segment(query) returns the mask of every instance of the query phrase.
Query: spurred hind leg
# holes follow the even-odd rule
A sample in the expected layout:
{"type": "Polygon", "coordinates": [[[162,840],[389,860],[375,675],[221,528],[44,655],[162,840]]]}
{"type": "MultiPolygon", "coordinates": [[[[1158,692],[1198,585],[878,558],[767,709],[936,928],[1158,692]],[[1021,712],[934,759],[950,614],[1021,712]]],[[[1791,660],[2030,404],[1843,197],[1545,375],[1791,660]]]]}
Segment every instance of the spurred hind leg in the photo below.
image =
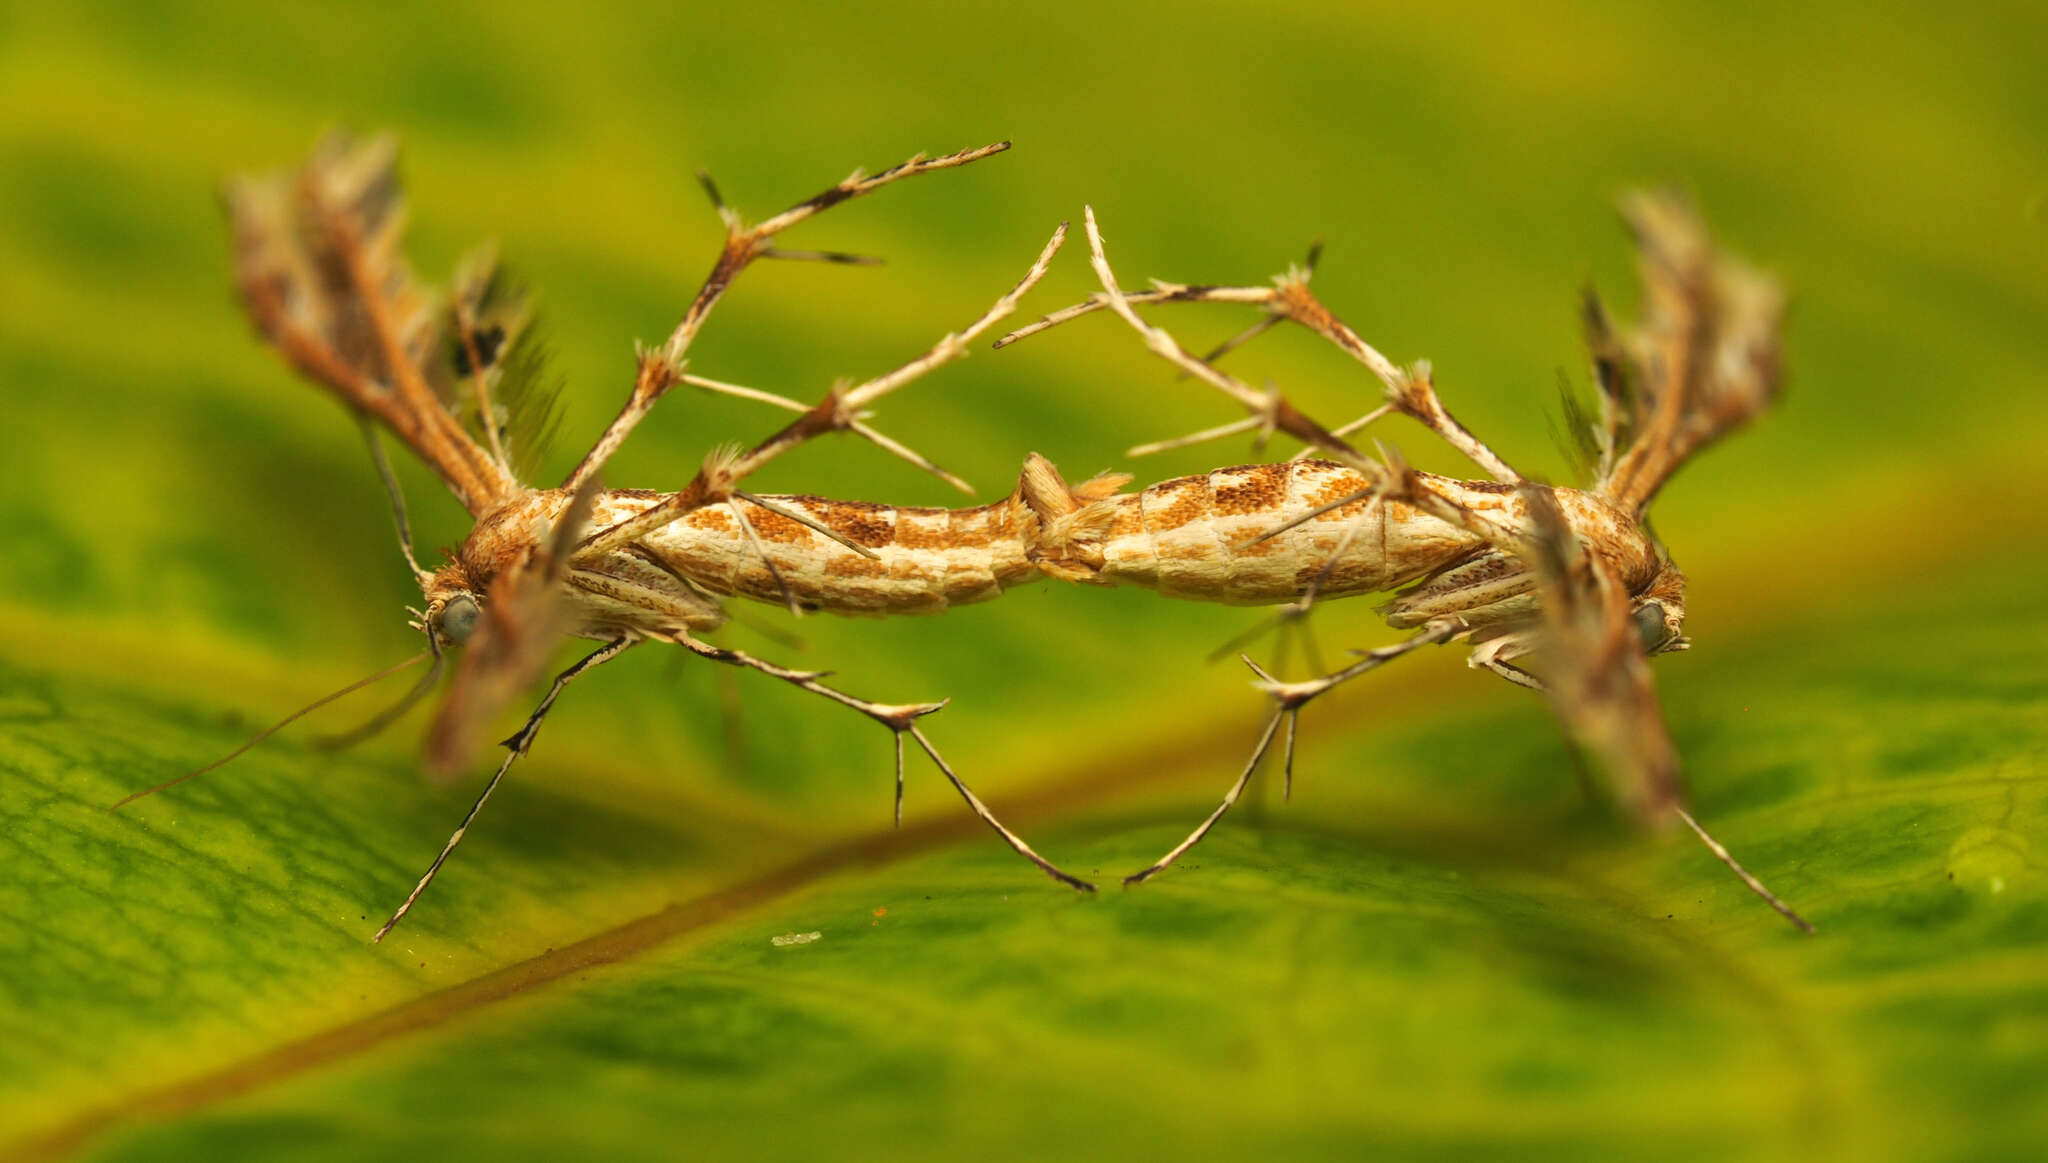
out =
{"type": "Polygon", "coordinates": [[[916,723],[918,719],[942,709],[947,703],[879,704],[853,696],[818,682],[825,672],[798,671],[773,664],[734,649],[714,646],[683,633],[669,639],[700,657],[723,664],[752,669],[855,710],[890,730],[895,743],[896,819],[900,825],[903,782],[903,738],[907,733],[925,752],[962,797],[972,812],[1016,851],[1054,879],[1073,888],[1093,892],[1095,885],[1065,872],[1034,851],[1021,837],[1002,824],[955,772],[916,723]]]}
{"type": "Polygon", "coordinates": [[[1320,248],[1312,249],[1307,264],[1292,267],[1269,286],[1193,286],[1155,281],[1152,291],[1126,292],[1120,289],[1103,251],[1091,208],[1087,218],[1093,261],[1104,290],[1081,303],[1050,314],[997,340],[998,348],[1097,310],[1109,309],[1140,333],[1154,352],[1192,376],[1233,397],[1251,413],[1246,418],[1187,436],[1132,448],[1133,456],[1254,431],[1262,443],[1276,431],[1284,431],[1311,446],[1298,455],[1325,455],[1365,472],[1353,459],[1362,459],[1343,438],[1396,410],[1422,423],[1498,481],[1517,484],[1523,477],[1453,417],[1435,393],[1431,367],[1424,361],[1404,370],[1371,345],[1334,314],[1308,289],[1320,248]],[[1276,388],[1261,392],[1215,367],[1215,361],[1283,320],[1290,320],[1318,334],[1368,369],[1382,384],[1386,402],[1350,423],[1328,430],[1294,408],[1276,388]],[[1224,302],[1260,306],[1268,316],[1199,358],[1188,352],[1163,329],[1144,322],[1132,309],[1137,305],[1224,302]]]}
{"type": "Polygon", "coordinates": [[[1202,839],[1240,798],[1252,775],[1271,748],[1283,725],[1287,728],[1284,755],[1285,778],[1290,789],[1299,709],[1332,688],[1419,648],[1449,640],[1468,628],[1458,619],[1442,619],[1400,643],[1360,653],[1359,661],[1337,672],[1302,682],[1279,682],[1248,659],[1244,660],[1260,678],[1254,685],[1272,695],[1275,705],[1244,767],[1218,807],[1189,836],[1151,866],[1124,878],[1125,885],[1138,884],[1166,868],[1202,839]]]}

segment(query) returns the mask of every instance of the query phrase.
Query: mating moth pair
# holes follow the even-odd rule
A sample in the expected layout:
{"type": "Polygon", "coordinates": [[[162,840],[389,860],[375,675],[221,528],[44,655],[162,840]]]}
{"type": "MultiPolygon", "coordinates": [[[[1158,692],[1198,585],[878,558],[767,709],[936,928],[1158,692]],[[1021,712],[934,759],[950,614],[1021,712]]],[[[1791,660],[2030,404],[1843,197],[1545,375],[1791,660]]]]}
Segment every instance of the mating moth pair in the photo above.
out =
{"type": "Polygon", "coordinates": [[[918,723],[943,703],[878,704],[705,638],[725,621],[729,597],[846,614],[933,614],[1044,577],[1238,605],[1275,605],[1296,618],[1322,599],[1392,591],[1385,620],[1413,634],[1317,680],[1282,683],[1254,667],[1274,709],[1224,802],[1180,845],[1126,882],[1153,876],[1201,839],[1237,799],[1284,726],[1289,781],[1298,711],[1328,689],[1427,644],[1466,641],[1474,665],[1548,694],[1565,728],[1640,821],[1685,823],[1756,892],[1802,929],[1808,926],[1743,869],[1685,811],[1676,759],[1645,663],[1649,654],[1683,649],[1684,577],[1644,525],[1649,502],[1685,459],[1766,407],[1776,391],[1780,295],[1773,281],[1714,251],[1690,210],[1673,196],[1641,196],[1627,204],[1648,293],[1642,327],[1620,333],[1590,295],[1585,306],[1601,408],[1581,424],[1597,482],[1583,491],[1530,482],[1463,428],[1438,401],[1427,366],[1399,369],[1345,326],[1309,292],[1307,266],[1262,287],[1158,285],[1139,293],[1120,290],[1091,210],[1085,228],[1101,293],[995,341],[997,347],[1099,309],[1116,313],[1159,355],[1242,404],[1246,418],[1134,454],[1247,432],[1291,435],[1307,447],[1293,461],[1237,466],[1125,493],[1122,473],[1071,485],[1034,453],[1009,497],[965,509],[913,508],[748,492],[745,480],[771,460],[825,433],[850,431],[963,489],[959,479],[870,425],[870,408],[886,395],[970,351],[1044,275],[1067,234],[1058,229],[1019,282],[979,316],[897,369],[808,403],[692,373],[690,345],[735,278],[759,259],[865,262],[854,255],[780,248],[780,235],[833,205],[903,180],[1002,153],[1007,142],[855,175],[765,221],[747,225],[704,179],[726,233],[711,272],[666,343],[642,350],[626,404],[567,478],[551,489],[524,484],[520,458],[549,411],[538,387],[529,304],[484,250],[463,263],[445,295],[420,287],[401,254],[404,209],[391,138],[359,142],[335,135],[295,171],[234,182],[227,192],[239,291],[259,331],[301,375],[335,394],[357,414],[394,506],[402,550],[423,594],[421,654],[316,704],[425,661],[430,669],[405,697],[349,738],[382,728],[431,692],[460,649],[428,738],[428,764],[443,771],[466,765],[495,714],[536,683],[565,635],[599,644],[552,680],[463,822],[375,939],[384,937],[417,901],[570,682],[637,644],[665,642],[712,661],[758,671],[857,710],[893,733],[900,820],[905,735],[920,746],[982,821],[1049,875],[1079,890],[1095,886],[1060,870],[999,821],[948,764],[918,723]],[[679,492],[605,488],[604,465],[664,394],[680,385],[746,397],[795,414],[753,448],[716,450],[679,492]],[[1217,367],[1228,349],[1288,319],[1307,327],[1366,365],[1384,387],[1385,403],[1355,422],[1326,429],[1273,389],[1255,390],[1217,367]],[[381,427],[437,472],[476,521],[464,544],[436,570],[416,561],[401,497],[377,439],[381,427]],[[1418,420],[1476,463],[1489,479],[1462,481],[1413,470],[1391,451],[1367,458],[1345,437],[1395,411],[1418,420]],[[1219,350],[1197,358],[1135,312],[1136,305],[1193,302],[1252,304],[1263,319],[1219,350]]]}

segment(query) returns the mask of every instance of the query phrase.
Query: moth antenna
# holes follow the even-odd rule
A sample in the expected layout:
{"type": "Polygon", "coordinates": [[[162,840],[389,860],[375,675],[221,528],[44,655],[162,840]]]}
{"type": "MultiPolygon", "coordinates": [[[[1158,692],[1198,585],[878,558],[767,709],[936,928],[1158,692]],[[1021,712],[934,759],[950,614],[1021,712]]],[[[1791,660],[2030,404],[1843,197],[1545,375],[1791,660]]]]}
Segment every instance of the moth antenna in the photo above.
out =
{"type": "Polygon", "coordinates": [[[260,744],[282,729],[305,715],[338,699],[370,685],[429,658],[431,651],[423,651],[416,655],[320,698],[294,712],[259,733],[231,752],[202,767],[150,788],[132,793],[105,809],[110,813],[134,801],[165,790],[220,767],[260,744]]]}
{"type": "Polygon", "coordinates": [[[433,655],[429,671],[394,704],[351,730],[317,738],[312,742],[316,748],[332,751],[347,750],[379,734],[407,713],[435,688],[444,669],[446,657],[435,634],[428,633],[429,649],[433,655]]]}
{"type": "Polygon", "coordinates": [[[402,488],[378,439],[373,422],[365,413],[357,412],[356,417],[374,466],[387,493],[401,551],[418,584],[424,585],[433,575],[422,568],[416,558],[409,522],[409,515],[402,488]]]}
{"type": "Polygon", "coordinates": [[[1787,905],[1741,865],[1728,850],[1710,835],[1684,807],[1675,807],[1675,812],[1716,857],[1738,876],[1747,887],[1798,929],[1811,936],[1815,931],[1815,927],[1787,905]]]}

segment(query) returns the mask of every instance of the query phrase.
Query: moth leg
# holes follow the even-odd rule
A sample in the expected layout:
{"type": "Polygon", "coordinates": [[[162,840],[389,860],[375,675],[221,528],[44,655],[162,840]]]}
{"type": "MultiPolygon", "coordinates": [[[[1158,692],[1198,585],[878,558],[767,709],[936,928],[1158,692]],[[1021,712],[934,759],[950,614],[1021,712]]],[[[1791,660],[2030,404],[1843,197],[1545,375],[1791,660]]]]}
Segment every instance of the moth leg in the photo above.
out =
{"type": "Polygon", "coordinates": [[[1058,882],[1083,891],[1095,891],[1095,885],[1064,872],[1033,850],[1021,837],[1002,824],[956,773],[917,725],[917,719],[943,709],[948,699],[936,703],[880,704],[856,697],[818,682],[825,672],[798,671],[761,660],[738,650],[714,646],[681,633],[669,639],[700,657],[724,664],[752,669],[855,710],[891,730],[895,745],[895,820],[900,826],[903,783],[903,737],[907,734],[922,748],[975,814],[1017,852],[1058,882]]]}
{"type": "Polygon", "coordinates": [[[746,724],[742,692],[736,672],[727,669],[718,671],[718,697],[721,725],[721,736],[727,772],[736,775],[745,771],[747,750],[746,724]]]}
{"type": "Polygon", "coordinates": [[[726,239],[711,271],[665,344],[641,353],[638,373],[625,405],[565,482],[571,489],[596,475],[660,398],[678,383],[687,354],[704,322],[736,277],[757,259],[794,258],[858,263],[858,257],[827,252],[782,251],[773,245],[775,236],[831,207],[906,178],[969,164],[1009,149],[1009,142],[1001,142],[931,158],[921,154],[870,177],[857,170],[843,181],[766,220],[749,226],[729,207],[708,174],[699,172],[699,179],[725,226],[726,239]]]}
{"type": "Polygon", "coordinates": [[[459,826],[405,900],[371,939],[379,944],[410,910],[429,885],[466,833],[514,762],[527,753],[542,723],[563,690],[574,679],[618,655],[640,640],[623,635],[608,642],[558,674],[549,690],[519,730],[503,742],[507,754],[459,826]]]}
{"type": "MultiPolygon", "coordinates": [[[[1103,291],[1079,304],[1053,313],[998,340],[997,348],[1098,310],[1114,310],[1144,336],[1151,350],[1179,366],[1183,376],[1195,376],[1241,401],[1253,414],[1247,420],[1131,450],[1133,456],[1257,429],[1262,443],[1277,428],[1301,438],[1315,450],[1358,468],[1342,454],[1352,451],[1342,439],[1396,410],[1418,420],[1500,482],[1518,483],[1523,477],[1448,413],[1437,396],[1428,364],[1403,369],[1354,332],[1308,289],[1321,249],[1313,247],[1306,262],[1292,267],[1266,287],[1189,286],[1155,281],[1152,291],[1125,293],[1118,288],[1102,252],[1090,213],[1090,239],[1103,291]],[[1311,330],[1365,366],[1383,385],[1387,402],[1346,425],[1326,430],[1296,413],[1308,435],[1278,421],[1293,409],[1275,392],[1262,403],[1254,391],[1213,367],[1215,361],[1285,319],[1311,330]],[[1142,323],[1130,309],[1133,305],[1223,301],[1258,305],[1268,316],[1198,359],[1180,348],[1164,331],[1142,323]]],[[[1307,448],[1294,459],[1314,454],[1307,448]]]]}
{"type": "Polygon", "coordinates": [[[1522,492],[1537,533],[1525,555],[1541,578],[1548,655],[1556,661],[1545,666],[1552,703],[1572,743],[1607,774],[1611,789],[1647,823],[1661,824],[1676,816],[1755,895],[1804,933],[1812,934],[1813,926],[1770,891],[1698,823],[1684,805],[1677,760],[1639,637],[1631,623],[1629,595],[1610,569],[1572,537],[1552,491],[1524,485],[1522,492]]]}
{"type": "MultiPolygon", "coordinates": [[[[1154,278],[1151,290],[1124,293],[1123,297],[1131,304],[1228,303],[1264,306],[1266,315],[1200,357],[1202,362],[1212,364],[1278,325],[1287,316],[1274,307],[1280,295],[1277,285],[1256,286],[1194,285],[1174,283],[1154,278]]],[[[1096,311],[1112,308],[1110,295],[1099,292],[1076,304],[1044,315],[1039,320],[1006,334],[993,345],[998,349],[1096,311]]],[[[1313,242],[1303,262],[1289,269],[1289,276],[1299,276],[1303,282],[1312,277],[1322,254],[1322,242],[1313,242]]]]}
{"type": "Polygon", "coordinates": [[[1276,634],[1275,673],[1285,673],[1289,644],[1298,645],[1302,663],[1308,673],[1327,673],[1329,668],[1316,637],[1312,616],[1315,608],[1313,593],[1299,602],[1288,604],[1289,612],[1280,624],[1276,634]]]}
{"type": "MultiPolygon", "coordinates": [[[[1122,296],[1129,304],[1144,305],[1204,302],[1267,305],[1275,300],[1278,291],[1272,286],[1185,285],[1154,279],[1151,290],[1122,292],[1122,296]]],[[[1112,308],[1109,294],[1097,292],[1079,303],[1045,314],[1038,320],[1012,331],[995,341],[992,347],[999,349],[1094,312],[1112,308]]],[[[1203,358],[1203,362],[1212,362],[1271,327],[1281,316],[1273,315],[1222,344],[1203,358]]]]}
{"type": "MultiPolygon", "coordinates": [[[[1227,656],[1241,653],[1243,649],[1269,633],[1281,637],[1309,614],[1309,607],[1300,600],[1279,606],[1273,613],[1264,617],[1220,645],[1205,657],[1205,662],[1214,663],[1227,656]]],[[[1281,662],[1276,659],[1275,668],[1281,670],[1281,662]]],[[[1325,668],[1313,667],[1318,671],[1325,668]]]]}
{"type": "MultiPolygon", "coordinates": [[[[1125,292],[1119,288],[1100,247],[1099,234],[1091,233],[1091,244],[1096,254],[1096,270],[1106,290],[1005,335],[993,345],[998,349],[1087,314],[1106,309],[1118,314],[1147,340],[1148,347],[1180,369],[1177,379],[1196,377],[1237,399],[1251,413],[1246,418],[1170,439],[1132,446],[1125,455],[1139,457],[1254,431],[1256,447],[1262,447],[1282,426],[1280,417],[1292,412],[1291,420],[1329,440],[1287,429],[1308,445],[1292,459],[1316,455],[1356,455],[1342,439],[1394,410],[1390,404],[1342,427],[1325,432],[1286,403],[1283,395],[1270,386],[1263,395],[1213,366],[1218,360],[1287,319],[1279,286],[1193,286],[1154,280],[1152,290],[1125,292]],[[1264,307],[1266,316],[1199,357],[1187,352],[1165,330],[1142,323],[1129,309],[1136,305],[1194,303],[1199,302],[1250,304],[1264,307]]],[[[1282,278],[1307,278],[1320,251],[1312,248],[1307,267],[1297,267],[1282,278]]]]}
{"type": "MultiPolygon", "coordinates": [[[[872,557],[872,551],[803,516],[738,489],[737,484],[779,456],[815,438],[836,431],[850,431],[971,494],[972,487],[913,450],[867,425],[868,408],[880,399],[941,366],[968,356],[971,342],[1015,311],[1018,301],[1044,277],[1066,237],[1064,222],[1053,234],[1023,278],[966,328],[944,335],[926,352],[886,373],[854,385],[834,385],[817,404],[809,406],[752,389],[741,389],[741,394],[798,410],[799,415],[782,429],[745,452],[715,451],[684,488],[643,512],[587,536],[575,549],[576,560],[592,560],[634,541],[706,505],[736,496],[802,523],[856,552],[872,557]]],[[[688,376],[678,367],[673,380],[729,393],[740,386],[688,376]]]]}
{"type": "Polygon", "coordinates": [[[1363,492],[1349,495],[1266,532],[1249,543],[1256,545],[1334,509],[1364,499],[1368,504],[1367,510],[1356,519],[1346,524],[1339,540],[1299,599],[1279,607],[1276,612],[1230,640],[1209,655],[1206,660],[1213,663],[1270,631],[1275,632],[1281,643],[1275,665],[1276,672],[1284,669],[1285,645],[1289,633],[1298,633],[1304,646],[1304,658],[1312,672],[1328,671],[1321,659],[1309,620],[1320,592],[1368,519],[1382,500],[1381,490],[1376,486],[1363,492]]]}
{"type": "MultiPolygon", "coordinates": [[[[1394,404],[1383,404],[1356,418],[1332,429],[1333,434],[1342,437],[1349,437],[1360,431],[1395,411],[1394,404]]],[[[1290,461],[1298,461],[1311,458],[1315,453],[1314,448],[1304,448],[1291,456],[1290,461]]]]}
{"type": "Polygon", "coordinates": [[[1303,275],[1292,272],[1276,281],[1278,296],[1272,310],[1308,328],[1365,366],[1383,385],[1387,404],[1350,425],[1360,428],[1383,415],[1387,406],[1425,425],[1496,480],[1509,484],[1521,482],[1522,476],[1454,418],[1443,405],[1434,388],[1432,370],[1426,360],[1403,370],[1364,340],[1316,298],[1303,275]]]}
{"type": "Polygon", "coordinates": [[[1815,932],[1815,927],[1786,904],[1740,864],[1726,848],[1707,832],[1683,806],[1674,809],[1679,819],[1698,837],[1711,853],[1735,874],[1746,887],[1802,932],[1810,935],[1815,932]]]}
{"type": "Polygon", "coordinates": [[[1496,658],[1475,658],[1473,665],[1486,670],[1516,685],[1542,693],[1547,693],[1549,688],[1541,679],[1534,674],[1522,668],[1496,658]]]}
{"type": "Polygon", "coordinates": [[[1102,286],[1106,305],[1138,333],[1154,354],[1241,404],[1250,415],[1250,420],[1196,434],[1199,440],[1255,429],[1263,440],[1280,431],[1316,448],[1375,482],[1384,476],[1384,469],[1295,407],[1276,389],[1258,390],[1187,352],[1169,332],[1145,322],[1132,307],[1133,297],[1122,292],[1106,255],[1092,206],[1085,211],[1085,223],[1093,267],[1102,286]]]}
{"type": "Polygon", "coordinates": [[[1135,886],[1163,870],[1201,840],[1237,801],[1285,724],[1284,769],[1290,792],[1299,711],[1304,705],[1331,689],[1421,647],[1447,641],[1468,628],[1458,619],[1439,619],[1400,643],[1359,653],[1360,660],[1343,669],[1312,680],[1285,683],[1274,679],[1247,658],[1243,660],[1260,678],[1254,685],[1272,695],[1275,705],[1243,769],[1218,807],[1186,838],[1151,866],[1123,878],[1123,884],[1135,886]]]}

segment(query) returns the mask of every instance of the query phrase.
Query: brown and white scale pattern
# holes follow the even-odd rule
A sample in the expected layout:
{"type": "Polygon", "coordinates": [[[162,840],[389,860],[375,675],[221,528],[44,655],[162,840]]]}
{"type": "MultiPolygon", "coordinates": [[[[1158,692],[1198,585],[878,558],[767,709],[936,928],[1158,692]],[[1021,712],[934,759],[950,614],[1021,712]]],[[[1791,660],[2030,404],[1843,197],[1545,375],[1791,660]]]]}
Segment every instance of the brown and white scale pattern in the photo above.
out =
{"type": "MultiPolygon", "coordinates": [[[[783,514],[744,499],[734,501],[754,536],[750,539],[732,507],[702,507],[594,561],[577,561],[567,570],[573,624],[582,636],[606,640],[622,632],[659,638],[714,629],[726,620],[719,599],[730,596],[780,605],[791,599],[802,609],[848,615],[932,614],[987,599],[1042,576],[1028,554],[1038,524],[1020,489],[993,503],[964,508],[908,507],[798,495],[765,496],[770,506],[800,513],[875,554],[863,557],[783,514]]],[[[429,586],[430,603],[458,593],[482,593],[531,546],[544,541],[571,501],[568,489],[530,492],[482,519],[454,557],[429,586]]],[[[671,494],[622,488],[595,496],[588,526],[601,529],[651,509],[671,494]]]]}
{"type": "MultiPolygon", "coordinates": [[[[1401,500],[1350,501],[1269,538],[1273,530],[1366,489],[1369,482],[1352,468],[1321,460],[1241,465],[1161,482],[1134,493],[1115,492],[1126,478],[1111,475],[1070,487],[1050,462],[1033,454],[1010,496],[968,508],[904,507],[803,495],[764,497],[775,509],[794,510],[875,554],[867,558],[768,507],[737,500],[754,535],[751,540],[731,507],[704,507],[597,561],[571,565],[573,623],[588,637],[608,638],[622,631],[657,637],[715,628],[726,619],[717,599],[729,596],[845,615],[933,614],[988,599],[1044,576],[1087,584],[1137,587],[1182,599],[1248,606],[1292,602],[1311,592],[1331,598],[1390,591],[1422,581],[1391,607],[1390,622],[1407,627],[1453,612],[1475,627],[1533,614],[1533,575],[1474,533],[1401,500]]],[[[431,589],[482,594],[511,560],[508,549],[541,543],[570,501],[567,490],[536,491],[485,517],[431,589]]],[[[1574,489],[1556,489],[1560,506],[1588,546],[1603,554],[1632,593],[1646,588],[1661,567],[1654,545],[1600,497],[1574,489]]],[[[1412,486],[1512,525],[1526,524],[1523,499],[1507,486],[1418,473],[1412,486]]],[[[597,495],[589,521],[600,529],[650,509],[668,495],[648,490],[610,490],[597,495]]]]}
{"type": "MultiPolygon", "coordinates": [[[[1234,605],[1270,605],[1296,601],[1308,593],[1336,597],[1384,592],[1423,582],[1390,607],[1395,626],[1419,625],[1443,613],[1458,613],[1475,627],[1486,623],[1490,611],[1521,616],[1535,579],[1522,563],[1494,548],[1480,535],[1400,499],[1341,501],[1369,492],[1374,483],[1349,467],[1323,460],[1241,465],[1161,482],[1139,492],[1061,508],[1063,492],[1050,465],[1036,457],[1026,465],[1025,492],[1042,522],[1032,555],[1049,575],[1084,583],[1140,587],[1171,597],[1234,605]]],[[[1639,529],[1599,496],[1573,489],[1553,490],[1573,529],[1587,545],[1608,559],[1633,592],[1646,587],[1661,567],[1655,547],[1639,529]]],[[[1525,500],[1508,485],[1414,473],[1409,487],[1512,526],[1526,525],[1525,500]]]]}

